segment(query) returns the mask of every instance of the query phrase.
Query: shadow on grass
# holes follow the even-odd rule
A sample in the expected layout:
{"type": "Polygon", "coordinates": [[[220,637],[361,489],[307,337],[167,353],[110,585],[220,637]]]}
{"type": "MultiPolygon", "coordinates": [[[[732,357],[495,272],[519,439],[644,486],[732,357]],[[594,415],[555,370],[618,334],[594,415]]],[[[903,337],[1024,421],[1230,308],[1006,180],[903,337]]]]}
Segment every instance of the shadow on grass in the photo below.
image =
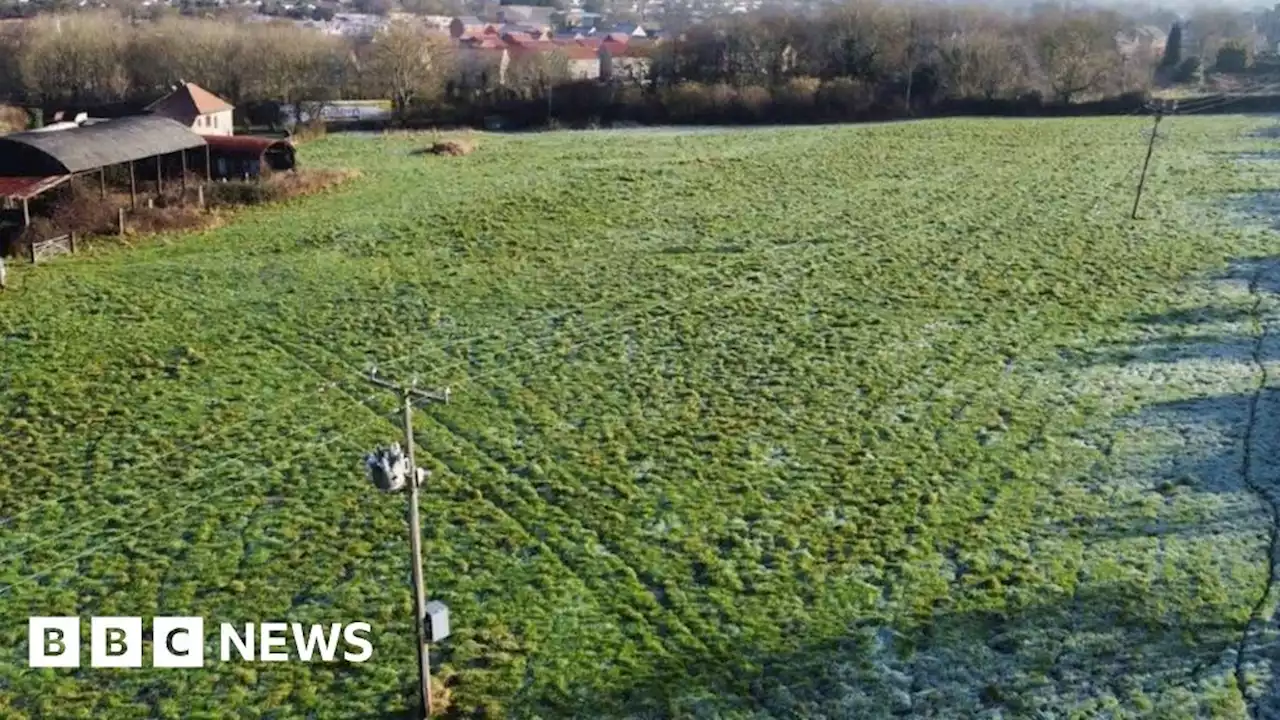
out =
{"type": "Polygon", "coordinates": [[[1250,137],[1268,139],[1273,139],[1280,138],[1280,124],[1258,129],[1248,134],[1250,137]]]}
{"type": "MultiPolygon", "coordinates": [[[[1122,364],[1135,362],[1158,363],[1174,363],[1198,360],[1221,362],[1252,363],[1258,337],[1253,330],[1254,317],[1251,300],[1237,300],[1230,304],[1217,304],[1136,315],[1130,319],[1131,324],[1142,327],[1151,334],[1151,338],[1138,342],[1121,342],[1106,344],[1087,354],[1092,364],[1122,364]]],[[[1210,282],[1235,284],[1242,290],[1254,284],[1260,294],[1280,295],[1280,258],[1254,258],[1233,261],[1226,271],[1210,278],[1210,282]]],[[[1274,199],[1274,220],[1280,230],[1280,192],[1274,199]]]]}
{"type": "Polygon", "coordinates": [[[1280,230],[1280,191],[1269,190],[1244,193],[1231,196],[1226,203],[1228,209],[1246,220],[1264,224],[1272,230],[1280,230]]]}
{"type": "MultiPolygon", "coordinates": [[[[1232,654],[1244,630],[1244,621],[1190,601],[1181,582],[1193,582],[1174,569],[1172,579],[1127,573],[1124,580],[1078,575],[1073,593],[1043,594],[1021,605],[998,611],[956,610],[982,593],[990,603],[990,586],[975,591],[953,581],[951,595],[928,617],[890,623],[872,616],[852,619],[846,633],[833,637],[798,637],[790,649],[740,647],[730,656],[709,653],[662,661],[628,687],[587,699],[544,691],[525,697],[510,708],[514,717],[790,717],[821,718],[1033,716],[1049,707],[1065,712],[1093,707],[1100,699],[1133,709],[1134,697],[1169,698],[1181,690],[1200,701],[1206,678],[1227,678],[1233,673],[1232,654]]],[[[1114,545],[1119,559],[1130,540],[1179,539],[1207,544],[1257,528],[1261,512],[1242,490],[1238,445],[1230,443],[1203,454],[1170,452],[1150,472],[1153,492],[1164,496],[1235,493],[1241,500],[1155,519],[1121,507],[1101,518],[1038,526],[1036,535],[1094,546],[1114,545]]],[[[1140,421],[1178,426],[1198,423],[1233,428],[1248,414],[1249,396],[1230,395],[1152,405],[1139,413],[1140,421]]],[[[1004,599],[1013,606],[1022,598],[1016,578],[1006,578],[1004,599]]],[[[1142,552],[1154,553],[1152,542],[1142,552]]]]}
{"type": "Polygon", "coordinates": [[[687,657],[661,664],[620,692],[579,703],[544,695],[512,710],[516,717],[778,717],[967,717],[997,711],[1022,716],[1042,706],[1044,685],[1053,684],[1060,698],[1080,703],[1100,693],[1127,699],[1136,691],[1155,693],[1176,686],[1192,687],[1201,673],[1218,664],[1241,630],[1235,623],[1187,619],[1155,611],[1146,585],[1117,582],[1088,585],[1075,595],[1052,598],[1019,609],[1000,612],[940,612],[912,630],[896,631],[875,624],[853,627],[842,636],[809,641],[789,650],[763,652],[748,647],[731,657],[687,657]]]}
{"type": "MultiPolygon", "coordinates": [[[[1159,553],[1159,571],[1075,575],[1060,595],[1024,593],[1016,577],[1005,579],[1004,592],[987,586],[976,590],[954,580],[946,600],[927,617],[890,622],[873,616],[851,618],[845,632],[835,636],[799,630],[786,647],[737,647],[730,656],[711,652],[662,659],[625,686],[586,698],[545,679],[507,706],[514,717],[886,717],[1061,716],[1086,707],[1109,716],[1106,707],[1142,708],[1136,697],[1177,699],[1179,691],[1203,712],[1208,677],[1224,682],[1234,675],[1233,651],[1241,642],[1252,598],[1263,589],[1224,577],[1234,594],[1206,602],[1187,587],[1197,582],[1163,547],[1174,538],[1206,548],[1230,541],[1250,554],[1211,568],[1227,574],[1240,565],[1264,562],[1266,514],[1245,483],[1243,460],[1246,437],[1280,436],[1280,399],[1276,393],[1243,391],[1150,404],[1116,424],[1116,432],[1149,432],[1154,444],[1132,448],[1133,459],[1122,458],[1096,481],[1103,485],[1136,479],[1149,485],[1130,489],[1163,510],[1152,516],[1145,507],[1108,509],[1105,516],[1041,523],[1034,533],[1090,547],[1153,539],[1138,552],[1159,553]],[[1006,600],[1006,610],[970,610],[980,597],[1006,600]]],[[[1156,331],[1156,340],[1105,347],[1089,356],[1092,364],[1115,362],[1181,363],[1198,360],[1250,364],[1258,347],[1250,306],[1237,303],[1134,316],[1132,322],[1156,331]]],[[[1261,293],[1280,294],[1280,261],[1265,258],[1238,261],[1216,281],[1255,284],[1261,293]]],[[[1253,474],[1280,479],[1280,460],[1257,458],[1253,474]]],[[[1246,641],[1246,657],[1276,661],[1276,651],[1246,641]]],[[[1277,707],[1275,685],[1253,702],[1261,710],[1277,707]]],[[[1275,207],[1280,228],[1280,196],[1275,207]]]]}

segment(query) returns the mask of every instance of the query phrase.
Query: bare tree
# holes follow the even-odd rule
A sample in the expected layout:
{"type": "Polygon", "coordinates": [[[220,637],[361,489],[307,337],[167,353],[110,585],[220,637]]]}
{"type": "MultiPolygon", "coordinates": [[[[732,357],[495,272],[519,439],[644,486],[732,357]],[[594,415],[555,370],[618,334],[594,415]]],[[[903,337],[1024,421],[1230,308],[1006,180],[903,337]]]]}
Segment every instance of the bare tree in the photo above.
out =
{"type": "Polygon", "coordinates": [[[511,61],[507,76],[509,89],[518,97],[529,100],[545,99],[547,103],[547,114],[551,115],[555,87],[567,81],[570,77],[568,57],[557,51],[544,51],[532,50],[519,53],[511,61]]]}
{"type": "Polygon", "coordinates": [[[1016,93],[1026,81],[1026,51],[1022,43],[1007,32],[994,29],[984,29],[965,34],[958,34],[943,40],[939,46],[941,61],[952,96],[992,100],[1016,93]]]}
{"type": "Polygon", "coordinates": [[[442,88],[444,78],[448,75],[451,61],[449,44],[441,36],[431,33],[408,21],[395,21],[377,35],[369,46],[368,66],[371,76],[379,81],[392,102],[396,117],[403,120],[414,101],[437,94],[442,88]]]}
{"type": "Polygon", "coordinates": [[[1118,70],[1121,64],[1114,37],[1121,23],[1110,13],[1097,12],[1049,16],[1041,19],[1035,34],[1035,58],[1049,88],[1060,102],[1069,103],[1085,94],[1100,91],[1110,75],[1118,70]]]}
{"type": "Polygon", "coordinates": [[[129,80],[124,63],[127,26],[115,15],[94,14],[61,15],[36,18],[27,34],[18,64],[24,88],[28,97],[46,102],[94,103],[118,101],[126,97],[129,80]]]}

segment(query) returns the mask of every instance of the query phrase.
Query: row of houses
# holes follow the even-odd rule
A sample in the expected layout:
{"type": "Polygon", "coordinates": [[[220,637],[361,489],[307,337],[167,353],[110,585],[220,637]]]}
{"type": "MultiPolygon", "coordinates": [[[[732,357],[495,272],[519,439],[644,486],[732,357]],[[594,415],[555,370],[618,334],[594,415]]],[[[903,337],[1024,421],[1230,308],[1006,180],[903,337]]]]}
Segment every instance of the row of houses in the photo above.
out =
{"type": "MultiPolygon", "coordinates": [[[[661,29],[654,24],[644,25],[633,23],[605,23],[605,15],[571,10],[564,12],[551,7],[509,5],[503,6],[484,18],[476,15],[466,16],[415,15],[396,12],[385,16],[362,13],[337,13],[326,19],[298,19],[294,23],[329,35],[352,37],[369,37],[396,21],[405,20],[417,23],[430,31],[449,34],[456,39],[468,35],[480,34],[487,28],[496,28],[502,32],[517,31],[540,35],[562,34],[566,35],[599,36],[615,33],[623,33],[639,38],[656,38],[662,35],[661,29]]],[[[315,3],[286,3],[283,7],[288,9],[315,10],[315,3]]],[[[264,22],[279,19],[268,15],[253,15],[250,20],[264,22]]]]}
{"type": "Polygon", "coordinates": [[[619,23],[607,24],[602,14],[577,11],[559,11],[551,7],[509,5],[500,7],[490,21],[474,15],[454,17],[450,20],[448,28],[452,36],[456,38],[483,32],[486,28],[517,29],[526,32],[548,35],[558,33],[588,36],[621,33],[638,38],[657,38],[663,34],[661,28],[651,24],[647,26],[636,23],[619,23]]]}
{"type": "MultiPolygon", "coordinates": [[[[478,74],[494,80],[500,85],[506,85],[512,62],[546,53],[557,53],[565,58],[569,77],[574,80],[602,80],[643,85],[647,84],[656,42],[622,33],[613,33],[602,36],[584,36],[580,34],[557,34],[535,33],[524,30],[505,30],[489,24],[477,32],[456,37],[458,55],[465,76],[478,74]]],[[[474,84],[484,85],[483,79],[474,84]]]]}

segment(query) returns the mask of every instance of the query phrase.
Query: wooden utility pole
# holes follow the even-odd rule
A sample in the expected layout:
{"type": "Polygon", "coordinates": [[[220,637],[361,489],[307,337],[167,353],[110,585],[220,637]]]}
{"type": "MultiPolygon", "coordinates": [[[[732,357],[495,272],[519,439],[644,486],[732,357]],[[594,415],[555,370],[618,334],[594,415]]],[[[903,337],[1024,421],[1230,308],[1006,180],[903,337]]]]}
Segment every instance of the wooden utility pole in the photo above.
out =
{"type": "MultiPolygon", "coordinates": [[[[1146,155],[1144,161],[1131,215],[1131,219],[1136,220],[1138,208],[1145,183],[1147,172],[1154,148],[1154,144],[1158,136],[1159,125],[1168,108],[1162,102],[1148,107],[1154,111],[1152,130],[1146,155]]],[[[1176,110],[1176,101],[1171,109],[1176,110]]]]}
{"type": "Polygon", "coordinates": [[[413,402],[414,397],[430,401],[449,403],[449,388],[440,393],[419,390],[413,385],[406,387],[378,378],[375,371],[370,374],[368,381],[399,394],[403,409],[403,424],[405,451],[407,455],[408,519],[412,569],[412,579],[415,602],[415,622],[418,639],[419,684],[421,717],[429,717],[433,710],[430,684],[429,639],[427,628],[427,605],[423,571],[421,531],[419,508],[419,475],[415,460],[412,422],[413,402]]]}

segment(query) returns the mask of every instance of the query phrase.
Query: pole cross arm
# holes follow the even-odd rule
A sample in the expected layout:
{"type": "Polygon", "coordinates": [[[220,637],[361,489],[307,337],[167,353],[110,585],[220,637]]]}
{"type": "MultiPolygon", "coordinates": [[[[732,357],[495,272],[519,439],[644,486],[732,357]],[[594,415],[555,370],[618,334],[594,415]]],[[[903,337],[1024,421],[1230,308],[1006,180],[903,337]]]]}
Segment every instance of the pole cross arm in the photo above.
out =
{"type": "Polygon", "coordinates": [[[370,371],[368,378],[369,382],[392,391],[412,396],[418,399],[433,402],[450,403],[451,389],[447,386],[441,390],[427,390],[419,389],[413,386],[404,386],[379,377],[376,370],[370,371]]]}
{"type": "Polygon", "coordinates": [[[440,391],[421,390],[416,388],[406,388],[406,392],[419,399],[431,402],[440,402],[446,404],[450,403],[451,389],[447,387],[440,391]]]}

